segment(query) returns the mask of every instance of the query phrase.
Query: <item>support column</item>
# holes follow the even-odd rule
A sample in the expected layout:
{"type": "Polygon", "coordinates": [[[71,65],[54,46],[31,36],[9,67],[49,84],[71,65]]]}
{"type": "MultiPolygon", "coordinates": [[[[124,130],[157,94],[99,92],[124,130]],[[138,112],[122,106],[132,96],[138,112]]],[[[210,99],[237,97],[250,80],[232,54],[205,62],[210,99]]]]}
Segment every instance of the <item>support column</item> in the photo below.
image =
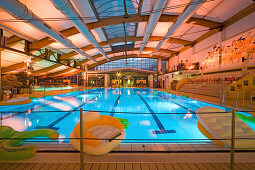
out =
{"type": "Polygon", "coordinates": [[[167,60],[166,63],[166,73],[170,72],[169,71],[169,60],[167,60]]]}
{"type": "Polygon", "coordinates": [[[1,73],[2,75],[1,68],[2,70],[1,60],[1,56],[2,50],[0,48],[0,96],[2,93],[2,85],[1,87],[2,83],[2,78],[1,73]]]}
{"type": "Polygon", "coordinates": [[[224,38],[223,36],[224,36],[223,30],[221,30],[218,34],[218,52],[219,64],[218,71],[222,70],[221,69],[222,59],[222,42],[224,38]]]}
{"type": "Polygon", "coordinates": [[[148,77],[149,81],[149,88],[153,88],[153,75],[149,75],[148,77]]]}
{"type": "MultiPolygon", "coordinates": [[[[0,47],[0,96],[2,93],[2,85],[1,87],[2,82],[2,78],[1,73],[2,75],[1,68],[2,70],[1,60],[1,56],[2,50],[0,47]]],[[[4,30],[0,29],[0,37],[3,36],[3,31],[4,30]]],[[[0,100],[1,102],[1,97],[0,100]]]]}
{"type": "Polygon", "coordinates": [[[88,71],[88,65],[87,64],[83,65],[86,67],[84,67],[85,71],[88,71]]]}
{"type": "Polygon", "coordinates": [[[160,59],[158,59],[158,74],[162,74],[162,60],[160,59]]]}
{"type": "Polygon", "coordinates": [[[107,88],[108,88],[109,76],[108,74],[105,74],[104,80],[105,78],[104,83],[104,87],[107,88]]]}

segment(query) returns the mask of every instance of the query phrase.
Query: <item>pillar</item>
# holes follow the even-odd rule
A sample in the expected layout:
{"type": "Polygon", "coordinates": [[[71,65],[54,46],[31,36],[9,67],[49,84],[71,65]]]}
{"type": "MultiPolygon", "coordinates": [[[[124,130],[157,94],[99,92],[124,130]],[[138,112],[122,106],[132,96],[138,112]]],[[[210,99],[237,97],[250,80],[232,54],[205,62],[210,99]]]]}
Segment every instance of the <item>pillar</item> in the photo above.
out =
{"type": "Polygon", "coordinates": [[[109,77],[110,78],[108,74],[105,74],[104,81],[104,87],[107,88],[108,88],[109,81],[109,77]]]}
{"type": "Polygon", "coordinates": [[[166,71],[167,73],[170,72],[169,67],[169,60],[167,60],[166,63],[166,71]]]}
{"type": "Polygon", "coordinates": [[[218,51],[219,63],[218,71],[222,70],[221,69],[222,59],[222,42],[224,38],[223,36],[224,36],[223,30],[221,30],[218,34],[218,49],[219,47],[218,51]]]}
{"type": "Polygon", "coordinates": [[[158,74],[162,74],[162,60],[160,59],[158,59],[158,67],[157,71],[158,69],[158,74]]]}
{"type": "MultiPolygon", "coordinates": [[[[2,78],[1,73],[2,75],[1,68],[2,70],[1,59],[1,54],[2,50],[0,47],[0,94],[2,94],[2,85],[1,87],[2,82],[2,78]]],[[[0,29],[0,37],[3,36],[3,31],[4,30],[0,29]]]]}
{"type": "Polygon", "coordinates": [[[153,88],[153,74],[152,74],[148,76],[149,82],[149,88],[153,88]]]}
{"type": "Polygon", "coordinates": [[[2,82],[2,78],[1,73],[2,75],[1,68],[2,70],[1,61],[1,56],[2,50],[0,48],[0,94],[2,94],[2,85],[1,87],[2,82]]]}

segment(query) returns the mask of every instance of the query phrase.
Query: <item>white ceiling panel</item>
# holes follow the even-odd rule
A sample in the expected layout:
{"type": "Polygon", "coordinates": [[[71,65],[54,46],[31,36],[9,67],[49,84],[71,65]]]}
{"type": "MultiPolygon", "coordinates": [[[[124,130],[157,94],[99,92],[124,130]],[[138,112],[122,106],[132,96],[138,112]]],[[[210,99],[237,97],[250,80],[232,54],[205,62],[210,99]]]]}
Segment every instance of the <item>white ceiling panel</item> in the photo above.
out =
{"type": "Polygon", "coordinates": [[[98,42],[107,41],[107,40],[101,28],[98,28],[91,30],[92,33],[95,37],[98,42]]]}
{"type": "MultiPolygon", "coordinates": [[[[31,59],[31,57],[11,51],[7,50],[3,50],[2,52],[1,50],[1,67],[5,67],[18,63],[23,62],[28,59],[31,59]]],[[[11,47],[16,49],[19,50],[24,51],[24,44],[20,43],[17,44],[11,47]]]]}
{"type": "Polygon", "coordinates": [[[99,53],[98,49],[95,48],[87,51],[86,52],[87,54],[91,56],[93,56],[99,54],[99,53]]]}
{"type": "Polygon", "coordinates": [[[143,41],[136,41],[134,47],[135,48],[140,48],[141,42],[143,41]]]}
{"type": "Polygon", "coordinates": [[[180,27],[171,37],[178,38],[179,38],[185,33],[193,26],[189,24],[182,24],[180,27]]]}
{"type": "Polygon", "coordinates": [[[137,37],[145,36],[144,35],[147,25],[147,22],[139,22],[138,25],[137,33],[137,37]]]}
{"type": "Polygon", "coordinates": [[[153,32],[152,31],[152,36],[165,36],[168,31],[168,30],[171,26],[173,23],[171,22],[158,22],[153,32]]]}
{"type": "Polygon", "coordinates": [[[171,48],[167,48],[170,50],[177,51],[184,47],[184,45],[178,44],[174,44],[169,47],[171,48]]]}
{"type": "Polygon", "coordinates": [[[167,49],[174,44],[167,41],[166,41],[162,44],[161,48],[166,49],[167,49]]]}
{"type": "Polygon", "coordinates": [[[107,41],[107,40],[103,32],[102,28],[98,28],[91,30],[91,31],[96,38],[96,39],[98,42],[107,41]]]}
{"type": "MultiPolygon", "coordinates": [[[[43,38],[47,36],[48,35],[36,29],[28,24],[27,24],[23,22],[1,22],[5,25],[12,28],[18,32],[19,32],[34,39],[38,40],[43,38]]],[[[3,11],[0,11],[1,20],[16,20],[16,19],[7,13],[3,11]]]]}
{"type": "Polygon", "coordinates": [[[97,21],[97,20],[92,9],[90,4],[88,0],[71,0],[71,1],[73,5],[76,9],[80,15],[82,17],[86,17],[86,20],[83,21],[86,23],[88,23],[97,21]]]}
{"type": "MultiPolygon", "coordinates": [[[[56,72],[69,68],[68,66],[61,66],[59,67],[58,67],[47,72],[47,74],[56,72]]],[[[45,73],[46,75],[46,72],[45,73]]]]}
{"type": "Polygon", "coordinates": [[[41,61],[34,63],[34,71],[35,71],[51,66],[55,64],[55,63],[44,60],[41,60],[41,61]]]}
{"type": "Polygon", "coordinates": [[[190,29],[187,33],[188,34],[181,37],[181,38],[185,40],[192,41],[196,40],[198,38],[207,32],[209,31],[206,29],[206,28],[198,26],[194,26],[194,27],[190,29]]]}
{"type": "Polygon", "coordinates": [[[111,50],[111,48],[108,44],[107,46],[103,46],[103,50],[106,52],[112,51],[111,50]]]}
{"type": "Polygon", "coordinates": [[[171,55],[172,54],[162,52],[160,55],[161,56],[166,57],[170,57],[171,55]]]}
{"type": "Polygon", "coordinates": [[[95,60],[97,61],[105,60],[105,57],[100,57],[95,60]]]}
{"type": "Polygon", "coordinates": [[[255,3],[251,1],[253,0],[225,0],[217,6],[205,19],[214,20],[212,21],[222,22],[228,19],[246,7],[253,3],[255,3]]]}
{"type": "Polygon", "coordinates": [[[143,49],[142,54],[151,54],[153,52],[151,51],[144,51],[143,49]]]}
{"type": "Polygon", "coordinates": [[[152,42],[153,41],[149,42],[146,44],[146,47],[154,47],[154,48],[158,45],[159,41],[154,41],[152,42]]]}
{"type": "Polygon", "coordinates": [[[89,65],[96,63],[94,61],[90,60],[87,62],[85,63],[89,65]]]}
{"type": "Polygon", "coordinates": [[[79,54],[76,55],[71,58],[78,60],[82,60],[86,58],[82,55],[80,54],[79,54]]]}
{"type": "Polygon", "coordinates": [[[49,45],[49,46],[58,50],[62,51],[64,53],[69,53],[73,50],[72,49],[65,46],[60,43],[56,42],[52,43],[49,45]]]}
{"type": "Polygon", "coordinates": [[[214,15],[216,18],[216,16],[213,11],[213,9],[214,9],[224,1],[225,0],[212,0],[214,1],[209,1],[205,3],[195,12],[193,16],[196,17],[202,18],[203,17],[206,15],[211,14],[209,15],[214,15]]]}
{"type": "Polygon", "coordinates": [[[156,0],[143,0],[141,14],[144,15],[149,15],[151,10],[153,9],[153,5],[155,1],[156,0]]]}
{"type": "Polygon", "coordinates": [[[169,3],[168,3],[166,8],[163,13],[164,14],[179,14],[185,9],[186,5],[186,4],[190,2],[190,0],[169,0],[169,3]]]}
{"type": "Polygon", "coordinates": [[[72,41],[76,46],[80,48],[91,44],[81,33],[79,33],[68,37],[68,39],[72,41]]]}
{"type": "Polygon", "coordinates": [[[20,0],[20,2],[21,2],[27,6],[32,12],[38,16],[43,19],[45,18],[49,19],[50,18],[61,18],[56,21],[44,21],[48,24],[53,28],[59,31],[72,27],[73,27],[73,25],[71,21],[64,18],[67,18],[57,9],[55,7],[51,2],[50,0],[20,0]]]}
{"type": "Polygon", "coordinates": [[[160,56],[162,52],[156,52],[154,53],[153,54],[153,55],[160,56]]]}

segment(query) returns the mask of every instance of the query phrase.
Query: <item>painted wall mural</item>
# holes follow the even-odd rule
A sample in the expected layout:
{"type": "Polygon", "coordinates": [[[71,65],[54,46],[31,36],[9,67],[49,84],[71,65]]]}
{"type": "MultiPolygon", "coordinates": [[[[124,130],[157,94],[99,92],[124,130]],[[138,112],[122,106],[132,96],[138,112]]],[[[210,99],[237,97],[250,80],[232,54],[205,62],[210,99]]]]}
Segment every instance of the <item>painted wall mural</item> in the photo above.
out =
{"type": "Polygon", "coordinates": [[[231,44],[226,45],[222,45],[222,47],[214,46],[212,51],[208,52],[208,56],[202,64],[202,69],[204,70],[205,69],[214,68],[220,65],[224,65],[236,63],[241,63],[251,59],[255,58],[254,53],[255,55],[255,34],[252,35],[249,31],[245,36],[241,36],[240,38],[233,40],[231,44]]]}

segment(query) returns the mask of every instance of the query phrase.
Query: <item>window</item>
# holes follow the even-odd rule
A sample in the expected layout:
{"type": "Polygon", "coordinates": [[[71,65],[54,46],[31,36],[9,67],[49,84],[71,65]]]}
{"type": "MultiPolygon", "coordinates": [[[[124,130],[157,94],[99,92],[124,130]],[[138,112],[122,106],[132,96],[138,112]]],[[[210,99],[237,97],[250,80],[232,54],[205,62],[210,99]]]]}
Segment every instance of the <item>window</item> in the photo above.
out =
{"type": "Polygon", "coordinates": [[[158,61],[157,59],[143,58],[128,58],[126,63],[126,59],[121,59],[113,61],[108,62],[101,65],[97,66],[90,70],[95,71],[100,71],[113,69],[122,68],[130,67],[135,68],[146,70],[153,71],[157,72],[158,61]]]}

